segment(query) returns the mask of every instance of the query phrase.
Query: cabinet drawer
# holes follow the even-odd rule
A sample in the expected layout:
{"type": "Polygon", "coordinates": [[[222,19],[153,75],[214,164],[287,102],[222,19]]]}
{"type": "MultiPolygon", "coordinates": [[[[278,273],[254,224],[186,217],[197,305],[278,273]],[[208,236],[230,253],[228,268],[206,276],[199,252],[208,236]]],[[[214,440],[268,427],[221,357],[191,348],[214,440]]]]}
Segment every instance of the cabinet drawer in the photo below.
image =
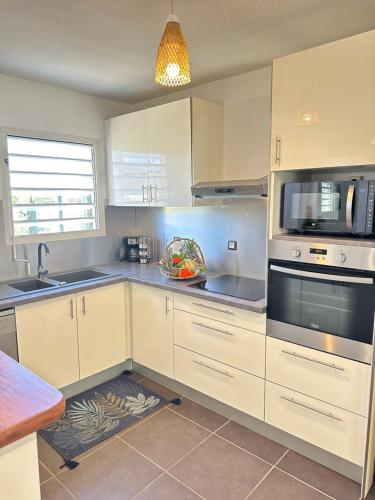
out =
{"type": "Polygon", "coordinates": [[[265,336],[261,334],[250,331],[207,318],[187,313],[179,310],[175,310],[174,319],[174,343],[178,345],[214,359],[258,376],[264,378],[265,366],[265,336]]]}
{"type": "Polygon", "coordinates": [[[251,311],[214,302],[195,297],[179,294],[174,294],[174,308],[180,310],[206,317],[260,333],[265,334],[266,315],[262,313],[258,313],[251,311]]]}
{"type": "Polygon", "coordinates": [[[363,465],[365,439],[367,418],[354,414],[285,388],[267,381],[266,386],[265,421],[270,424],[302,439],[358,465],[363,465]]]}
{"type": "Polygon", "coordinates": [[[244,372],[218,362],[175,345],[174,350],[175,374],[175,379],[184,384],[257,418],[264,419],[264,380],[244,372]]]}
{"type": "Polygon", "coordinates": [[[266,379],[305,394],[367,417],[369,395],[370,373],[370,366],[357,362],[273,338],[267,336],[266,347],[267,358],[266,379]]]}

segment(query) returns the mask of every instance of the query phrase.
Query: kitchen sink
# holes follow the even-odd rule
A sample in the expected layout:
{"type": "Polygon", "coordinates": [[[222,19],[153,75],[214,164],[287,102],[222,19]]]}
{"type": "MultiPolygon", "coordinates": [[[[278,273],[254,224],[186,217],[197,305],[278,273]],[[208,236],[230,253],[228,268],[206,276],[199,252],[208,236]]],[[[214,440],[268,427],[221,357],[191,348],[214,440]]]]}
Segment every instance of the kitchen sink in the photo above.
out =
{"type": "Polygon", "coordinates": [[[110,276],[110,274],[90,269],[81,270],[52,275],[49,278],[56,281],[60,284],[70,284],[87,281],[99,279],[104,278],[110,276]]]}
{"type": "Polygon", "coordinates": [[[36,291],[56,286],[59,284],[57,283],[55,284],[46,282],[38,279],[27,279],[29,280],[20,281],[9,283],[8,284],[9,287],[25,292],[29,292],[36,291]]]}

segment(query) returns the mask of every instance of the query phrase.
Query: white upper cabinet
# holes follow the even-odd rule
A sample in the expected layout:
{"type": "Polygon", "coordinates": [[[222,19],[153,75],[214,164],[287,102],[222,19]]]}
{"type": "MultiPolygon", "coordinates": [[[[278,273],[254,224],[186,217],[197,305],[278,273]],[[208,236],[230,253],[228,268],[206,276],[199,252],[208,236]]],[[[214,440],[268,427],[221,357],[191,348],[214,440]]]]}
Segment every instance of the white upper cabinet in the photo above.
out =
{"type": "Polygon", "coordinates": [[[331,167],[375,164],[375,30],[277,59],[273,62],[271,170],[286,170],[308,168],[331,167]]]}
{"type": "Polygon", "coordinates": [[[221,179],[222,174],[223,134],[223,111],[221,105],[193,98],[192,97],[117,117],[106,122],[108,175],[109,183],[109,201],[110,205],[130,206],[192,207],[191,184],[203,180],[221,179]]]}

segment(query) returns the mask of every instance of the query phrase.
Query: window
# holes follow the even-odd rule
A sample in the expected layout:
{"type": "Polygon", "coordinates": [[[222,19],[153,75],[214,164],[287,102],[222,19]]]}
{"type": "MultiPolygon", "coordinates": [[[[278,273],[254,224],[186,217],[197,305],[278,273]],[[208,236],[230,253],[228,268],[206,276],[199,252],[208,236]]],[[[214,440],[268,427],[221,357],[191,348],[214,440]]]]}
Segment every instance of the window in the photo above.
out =
{"type": "Polygon", "coordinates": [[[6,135],[9,179],[10,216],[14,240],[29,239],[35,234],[46,237],[64,233],[99,231],[98,196],[96,186],[95,149],[94,145],[54,140],[6,135]]]}

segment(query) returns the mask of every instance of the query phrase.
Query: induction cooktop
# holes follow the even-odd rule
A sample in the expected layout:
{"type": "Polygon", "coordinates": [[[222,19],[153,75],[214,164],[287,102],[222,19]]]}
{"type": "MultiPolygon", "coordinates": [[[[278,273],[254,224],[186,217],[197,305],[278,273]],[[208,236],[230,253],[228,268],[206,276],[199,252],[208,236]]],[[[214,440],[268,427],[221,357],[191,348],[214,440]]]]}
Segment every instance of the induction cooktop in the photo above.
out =
{"type": "Polygon", "coordinates": [[[231,275],[223,275],[218,277],[205,280],[189,285],[191,287],[195,287],[207,291],[244,299],[251,301],[256,301],[265,297],[265,282],[263,281],[249,278],[231,275]]]}

